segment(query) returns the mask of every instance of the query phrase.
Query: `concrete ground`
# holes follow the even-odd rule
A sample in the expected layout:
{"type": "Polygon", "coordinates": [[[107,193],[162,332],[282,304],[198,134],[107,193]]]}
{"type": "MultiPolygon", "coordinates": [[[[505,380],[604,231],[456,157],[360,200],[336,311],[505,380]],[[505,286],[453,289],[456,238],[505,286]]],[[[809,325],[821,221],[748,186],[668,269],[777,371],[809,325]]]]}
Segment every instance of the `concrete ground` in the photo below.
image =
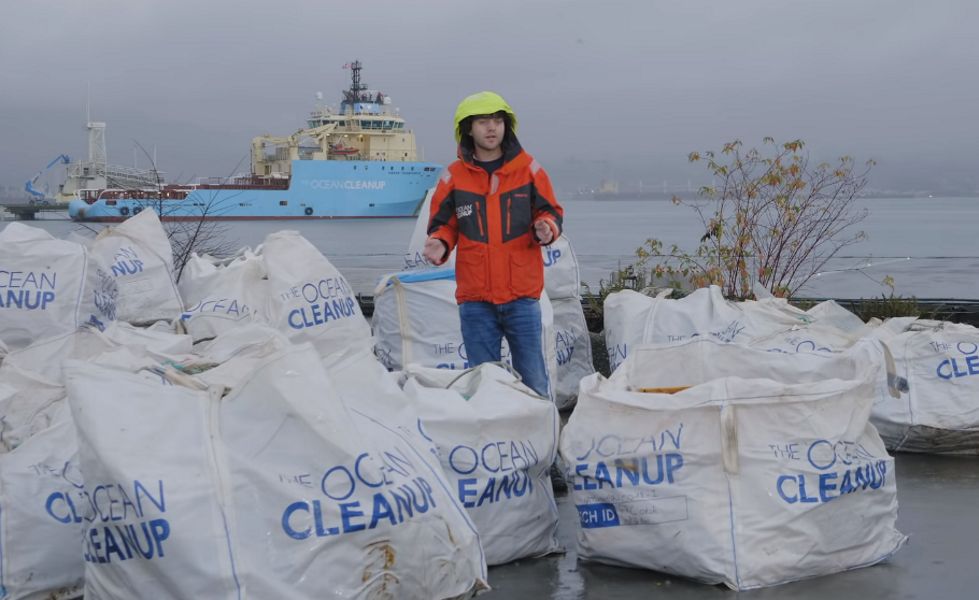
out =
{"type": "Polygon", "coordinates": [[[898,529],[910,537],[910,541],[889,560],[871,567],[750,592],[733,592],[721,586],[709,586],[653,572],[576,561],[575,544],[577,514],[567,494],[558,499],[561,516],[560,539],[569,551],[565,555],[521,561],[490,569],[489,576],[493,590],[480,598],[546,600],[666,598],[671,599],[742,597],[754,599],[780,598],[833,600],[920,599],[950,600],[979,598],[979,458],[896,454],[899,507],[898,529]]]}

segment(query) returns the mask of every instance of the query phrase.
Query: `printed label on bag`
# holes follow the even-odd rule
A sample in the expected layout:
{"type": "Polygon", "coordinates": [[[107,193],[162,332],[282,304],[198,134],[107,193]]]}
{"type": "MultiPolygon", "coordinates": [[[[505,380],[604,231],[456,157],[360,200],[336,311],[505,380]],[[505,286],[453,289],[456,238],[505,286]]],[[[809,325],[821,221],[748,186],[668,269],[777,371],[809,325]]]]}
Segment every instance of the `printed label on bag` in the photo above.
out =
{"type": "Polygon", "coordinates": [[[341,277],[327,277],[315,282],[307,282],[280,293],[280,299],[287,302],[300,298],[308,304],[289,311],[286,322],[292,329],[302,329],[325,325],[338,320],[360,315],[359,306],[348,283],[341,277]]]}
{"type": "Polygon", "coordinates": [[[583,529],[632,525],[648,525],[688,519],[686,497],[675,492],[673,486],[682,475],[684,464],[682,445],[684,424],[679,424],[645,436],[637,437],[608,434],[593,438],[576,457],[572,477],[572,485],[576,498],[589,501],[577,506],[583,529]]]}
{"type": "Polygon", "coordinates": [[[32,311],[39,310],[46,310],[51,303],[56,300],[57,272],[8,270],[0,267],[0,309],[16,309],[32,311]]]}
{"type": "Polygon", "coordinates": [[[119,249],[113,258],[113,262],[111,266],[111,272],[114,277],[120,277],[137,274],[143,272],[144,268],[144,263],[135,248],[128,246],[119,249]]]}
{"type": "Polygon", "coordinates": [[[931,342],[932,346],[949,355],[938,363],[935,372],[940,379],[949,380],[979,375],[979,344],[972,342],[960,342],[953,344],[937,342],[931,342]]]}
{"type": "Polygon", "coordinates": [[[613,502],[577,505],[581,527],[585,529],[608,527],[623,525],[653,525],[686,520],[688,516],[686,496],[658,497],[654,495],[647,496],[640,490],[627,496],[621,495],[613,502]]]}
{"type": "Polygon", "coordinates": [[[246,304],[234,298],[207,298],[199,302],[181,314],[180,319],[185,320],[190,319],[196,315],[216,315],[229,318],[233,320],[239,320],[248,317],[251,313],[250,307],[246,304]]]}
{"type": "Polygon", "coordinates": [[[783,465],[791,468],[794,463],[799,466],[791,472],[783,472],[777,475],[774,484],[774,495],[785,503],[802,505],[828,502],[845,495],[857,492],[878,490],[886,484],[889,459],[878,457],[855,441],[819,439],[809,443],[795,442],[768,445],[775,458],[783,465]],[[807,470],[800,472],[801,467],[807,470]]]}
{"type": "Polygon", "coordinates": [[[579,336],[572,330],[563,330],[557,329],[555,332],[555,338],[557,365],[564,366],[571,362],[575,349],[575,344],[579,336]]]}
{"type": "Polygon", "coordinates": [[[531,440],[500,440],[476,447],[465,445],[456,445],[449,450],[446,457],[448,465],[447,473],[462,476],[457,478],[458,500],[467,508],[476,508],[489,504],[530,496],[534,491],[533,481],[528,470],[540,463],[539,456],[531,440]]]}
{"type": "Polygon", "coordinates": [[[83,559],[89,563],[103,564],[134,559],[152,560],[166,557],[165,542],[171,535],[171,527],[166,515],[167,508],[163,481],[146,482],[135,480],[128,483],[110,483],[86,486],[69,492],[57,491],[45,498],[45,510],[50,517],[62,523],[90,523],[84,535],[83,559]]]}
{"type": "Polygon", "coordinates": [[[281,515],[281,526],[284,534],[295,540],[305,540],[310,538],[345,535],[380,527],[397,526],[437,507],[429,474],[420,470],[415,458],[401,447],[393,447],[377,453],[363,452],[350,463],[331,466],[315,477],[310,474],[279,476],[282,483],[306,487],[317,478],[321,497],[308,499],[316,493],[304,492],[303,498],[287,505],[281,515]]]}

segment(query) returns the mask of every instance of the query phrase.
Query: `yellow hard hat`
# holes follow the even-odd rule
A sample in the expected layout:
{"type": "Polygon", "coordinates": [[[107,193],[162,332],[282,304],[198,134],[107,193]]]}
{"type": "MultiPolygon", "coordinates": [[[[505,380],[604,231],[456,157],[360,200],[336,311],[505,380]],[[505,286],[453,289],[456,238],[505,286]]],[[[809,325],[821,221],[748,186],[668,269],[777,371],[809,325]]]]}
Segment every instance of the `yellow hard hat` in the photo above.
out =
{"type": "Polygon", "coordinates": [[[500,95],[490,91],[484,91],[469,96],[462,100],[457,107],[454,120],[455,128],[455,138],[457,142],[461,142],[462,137],[461,122],[468,117],[479,115],[487,115],[502,111],[509,115],[513,133],[517,132],[517,119],[513,110],[500,95]]]}

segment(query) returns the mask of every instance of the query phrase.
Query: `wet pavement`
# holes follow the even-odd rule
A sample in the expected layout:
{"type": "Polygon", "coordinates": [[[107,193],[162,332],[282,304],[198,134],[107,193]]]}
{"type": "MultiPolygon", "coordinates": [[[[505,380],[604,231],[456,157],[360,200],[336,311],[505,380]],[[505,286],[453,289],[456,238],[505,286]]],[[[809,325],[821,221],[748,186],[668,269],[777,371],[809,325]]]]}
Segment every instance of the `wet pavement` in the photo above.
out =
{"type": "Polygon", "coordinates": [[[558,498],[561,520],[560,539],[568,550],[565,555],[521,561],[489,569],[489,579],[493,590],[480,598],[548,600],[667,598],[672,599],[740,597],[763,599],[780,598],[834,600],[853,598],[861,600],[933,599],[950,600],[979,598],[979,457],[948,457],[896,454],[896,463],[899,506],[898,529],[911,538],[892,558],[875,566],[749,592],[734,592],[722,586],[710,586],[654,572],[576,561],[575,544],[577,514],[568,494],[558,498]]]}

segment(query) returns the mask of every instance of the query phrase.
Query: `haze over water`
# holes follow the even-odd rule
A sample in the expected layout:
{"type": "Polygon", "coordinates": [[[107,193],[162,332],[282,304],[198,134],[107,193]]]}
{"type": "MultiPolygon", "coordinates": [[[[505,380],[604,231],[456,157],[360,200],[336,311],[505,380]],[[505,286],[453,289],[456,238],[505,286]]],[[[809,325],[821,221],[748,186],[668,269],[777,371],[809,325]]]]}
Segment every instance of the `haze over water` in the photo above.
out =
{"type": "MultiPolygon", "coordinates": [[[[867,239],[845,249],[800,295],[810,297],[869,298],[892,292],[882,281],[887,276],[894,278],[896,294],[921,298],[979,298],[979,243],[975,234],[979,219],[979,198],[902,198],[858,200],[857,208],[868,208],[868,216],[857,228],[867,233],[867,239]]],[[[691,252],[705,231],[691,208],[657,200],[590,200],[574,199],[562,200],[566,211],[565,229],[580,264],[581,279],[597,292],[599,282],[613,271],[635,261],[634,251],[648,238],[659,238],[666,248],[675,243],[691,252]]],[[[371,294],[382,275],[400,270],[415,223],[414,219],[355,219],[330,221],[255,221],[227,223],[224,235],[234,247],[259,245],[267,234],[284,229],[297,229],[340,269],[358,293],[371,294]]],[[[59,238],[80,227],[76,224],[65,221],[34,221],[59,238]]]]}

